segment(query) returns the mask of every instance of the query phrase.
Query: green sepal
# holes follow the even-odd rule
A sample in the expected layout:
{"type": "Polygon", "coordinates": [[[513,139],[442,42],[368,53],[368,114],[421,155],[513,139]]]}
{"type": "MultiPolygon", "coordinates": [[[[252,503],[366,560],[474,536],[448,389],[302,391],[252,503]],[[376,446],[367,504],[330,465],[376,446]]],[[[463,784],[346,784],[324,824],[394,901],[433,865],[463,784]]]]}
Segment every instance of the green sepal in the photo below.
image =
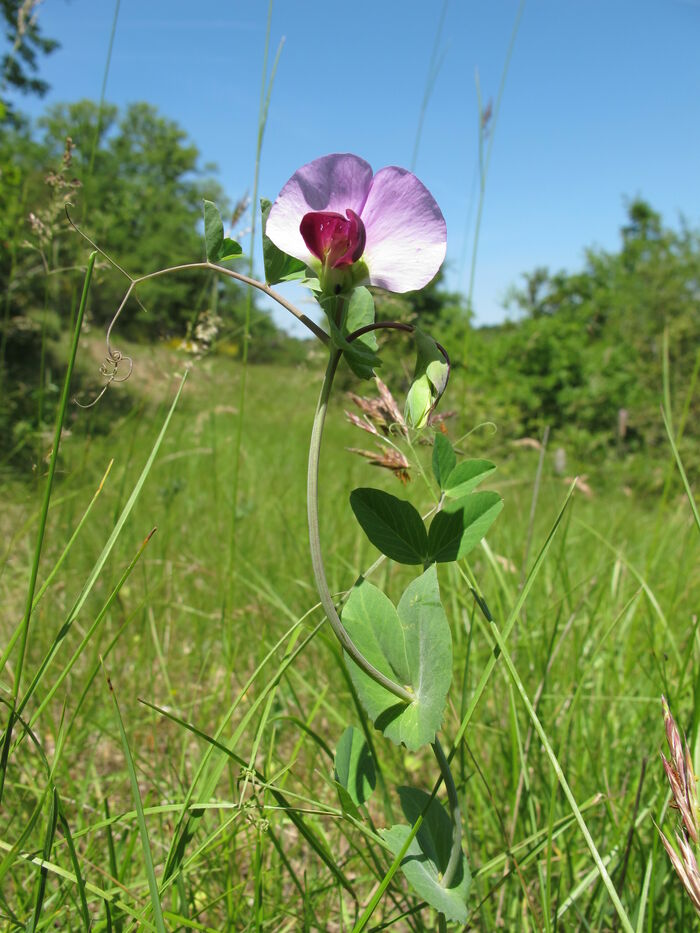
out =
{"type": "Polygon", "coordinates": [[[442,723],[452,676],[452,647],[450,627],[441,603],[436,569],[434,565],[408,585],[396,608],[383,592],[363,579],[353,588],[342,614],[342,621],[351,639],[367,660],[379,671],[414,694],[414,699],[408,703],[402,701],[366,674],[346,655],[349,672],[359,698],[375,726],[389,739],[414,751],[432,742],[442,723]]]}
{"type": "MultiPolygon", "coordinates": [[[[335,780],[345,792],[352,802],[355,808],[365,803],[371,795],[376,785],[376,773],[374,761],[364,734],[352,726],[348,726],[341,737],[335,755],[335,780]]],[[[341,805],[344,801],[344,795],[340,793],[341,805]]]]}
{"type": "Polygon", "coordinates": [[[436,798],[430,801],[430,795],[424,791],[408,787],[400,787],[398,791],[403,812],[411,825],[398,824],[380,832],[393,854],[398,855],[410,834],[412,826],[427,807],[421,826],[401,862],[402,872],[417,894],[427,901],[429,905],[445,915],[446,919],[458,923],[465,923],[467,919],[466,903],[472,880],[466,857],[463,853],[449,887],[443,887],[440,882],[449,861],[453,828],[448,814],[436,798]]]}
{"type": "Polygon", "coordinates": [[[266,232],[267,221],[272,204],[269,200],[261,199],[260,204],[262,217],[263,241],[263,252],[265,280],[268,285],[273,285],[285,281],[290,281],[307,278],[306,266],[304,262],[283,252],[267,237],[266,232]]]}
{"type": "Polygon", "coordinates": [[[207,261],[214,263],[230,260],[242,254],[242,246],[230,238],[224,237],[223,224],[220,213],[216,205],[211,201],[204,199],[204,226],[206,255],[207,261]]]}

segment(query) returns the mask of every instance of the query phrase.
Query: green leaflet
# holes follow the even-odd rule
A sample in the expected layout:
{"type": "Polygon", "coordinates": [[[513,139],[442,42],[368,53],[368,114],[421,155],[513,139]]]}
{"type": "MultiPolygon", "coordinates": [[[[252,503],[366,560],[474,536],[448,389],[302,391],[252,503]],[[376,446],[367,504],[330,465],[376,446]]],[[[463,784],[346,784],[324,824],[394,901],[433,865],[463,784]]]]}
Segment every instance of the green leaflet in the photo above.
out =
{"type": "MultiPolygon", "coordinates": [[[[441,886],[440,880],[449,860],[452,835],[452,827],[448,813],[434,798],[428,806],[421,826],[401,862],[401,869],[414,890],[434,908],[443,913],[448,920],[463,923],[467,920],[466,902],[471,884],[471,876],[466,858],[463,856],[451,885],[448,889],[441,886]]],[[[398,788],[403,812],[410,824],[414,824],[430,800],[430,795],[424,791],[408,787],[398,788]]],[[[398,824],[381,832],[390,849],[395,855],[399,853],[411,830],[411,825],[398,824]]]]}
{"type": "MultiPolygon", "coordinates": [[[[358,337],[349,344],[346,340],[344,348],[344,357],[352,370],[359,378],[371,378],[380,361],[376,354],[378,346],[375,332],[371,331],[358,337]]],[[[373,297],[367,288],[361,286],[353,290],[347,307],[342,332],[345,337],[364,326],[375,322],[375,309],[373,297]]]]}
{"type": "Polygon", "coordinates": [[[357,519],[371,543],[387,556],[400,563],[424,565],[428,556],[428,536],[421,516],[412,504],[383,491],[366,487],[353,490],[350,496],[350,504],[357,519]]]}
{"type": "Polygon", "coordinates": [[[432,742],[441,725],[452,675],[452,653],[451,634],[447,618],[441,603],[436,568],[432,566],[408,586],[396,608],[384,593],[364,580],[355,586],[342,613],[342,620],[352,640],[365,657],[382,673],[413,691],[416,698],[409,704],[402,702],[364,673],[346,656],[351,677],[362,703],[373,722],[389,739],[414,751],[432,742]]]}
{"type": "Polygon", "coordinates": [[[306,267],[303,262],[282,252],[267,236],[265,232],[268,218],[272,203],[265,199],[261,199],[260,204],[262,216],[263,238],[263,251],[265,280],[269,286],[284,281],[306,278],[306,267]]]}
{"type": "Polygon", "coordinates": [[[439,562],[449,562],[466,556],[485,536],[503,507],[503,501],[497,493],[489,491],[474,493],[456,501],[448,501],[443,509],[434,516],[429,530],[428,545],[430,559],[439,562]]]}
{"type": "Polygon", "coordinates": [[[447,478],[455,468],[457,461],[456,455],[450,441],[442,433],[436,433],[434,441],[432,463],[433,472],[436,480],[441,489],[444,489],[447,478]]]}
{"type": "Polygon", "coordinates": [[[449,474],[443,486],[446,496],[455,499],[463,498],[496,470],[496,466],[491,461],[479,459],[465,461],[457,465],[449,474]]]}
{"type": "Polygon", "coordinates": [[[204,199],[204,223],[206,256],[208,261],[213,263],[226,261],[241,255],[242,247],[236,242],[228,237],[224,237],[223,224],[219,211],[214,203],[204,199]]]}

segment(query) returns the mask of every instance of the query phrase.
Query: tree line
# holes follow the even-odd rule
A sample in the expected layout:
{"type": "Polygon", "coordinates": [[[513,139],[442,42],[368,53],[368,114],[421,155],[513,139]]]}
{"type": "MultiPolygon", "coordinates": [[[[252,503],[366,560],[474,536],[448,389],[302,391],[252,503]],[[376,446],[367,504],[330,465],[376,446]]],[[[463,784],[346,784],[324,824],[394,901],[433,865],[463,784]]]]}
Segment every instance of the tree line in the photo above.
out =
{"type": "MultiPolygon", "coordinates": [[[[202,167],[199,151],[180,126],[147,103],[134,103],[123,110],[86,100],[49,107],[34,125],[10,101],[16,92],[42,94],[46,87],[37,76],[38,56],[51,53],[56,43],[43,37],[35,21],[21,22],[21,0],[0,0],[0,11],[12,47],[0,62],[0,279],[4,301],[0,321],[0,446],[5,452],[17,442],[17,428],[40,431],[53,412],[42,402],[53,361],[71,324],[89,245],[72,227],[65,213],[132,276],[204,257],[201,233],[202,199],[215,200],[233,232],[254,207],[239,193],[235,203],[226,197],[211,166],[202,167]]],[[[628,204],[617,250],[588,249],[581,270],[570,272],[538,268],[522,276],[522,285],[511,288],[506,304],[511,319],[496,326],[475,328],[463,297],[446,289],[442,276],[415,296],[376,296],[379,316],[416,321],[451,347],[455,368],[467,372],[470,416],[498,422],[507,436],[538,435],[546,425],[582,453],[643,450],[651,452],[665,440],[658,412],[664,385],[674,400],[690,444],[698,445],[697,373],[700,326],[700,232],[684,220],[669,228],[647,202],[636,198],[628,204]]],[[[145,283],[120,319],[120,332],[136,340],[180,339],[234,355],[240,352],[247,295],[233,283],[191,270],[145,283]]],[[[250,361],[299,361],[306,351],[303,342],[290,339],[253,300],[250,361]]],[[[111,320],[128,282],[116,266],[101,257],[90,296],[89,321],[101,327],[111,320]]],[[[389,350],[384,355],[386,368],[401,377],[389,350]]]]}

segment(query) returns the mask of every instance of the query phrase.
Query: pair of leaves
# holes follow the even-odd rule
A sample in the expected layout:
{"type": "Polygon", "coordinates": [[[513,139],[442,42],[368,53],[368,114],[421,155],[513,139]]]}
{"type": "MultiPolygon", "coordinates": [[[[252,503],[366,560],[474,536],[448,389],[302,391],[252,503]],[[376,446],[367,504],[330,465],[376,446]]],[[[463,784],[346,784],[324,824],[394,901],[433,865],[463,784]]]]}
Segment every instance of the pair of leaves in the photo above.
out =
{"type": "Polygon", "coordinates": [[[406,398],[404,415],[407,424],[416,429],[424,428],[430,414],[438,403],[446,387],[449,376],[449,365],[434,339],[416,327],[414,334],[416,346],[416,364],[412,383],[406,398]]]}
{"type": "MultiPolygon", "coordinates": [[[[440,883],[449,862],[453,828],[448,814],[438,801],[424,791],[408,787],[399,787],[398,792],[403,812],[410,825],[397,824],[380,832],[391,852],[396,856],[401,852],[419,815],[424,814],[421,826],[405,853],[400,866],[407,880],[417,894],[452,921],[464,923],[467,918],[466,904],[471,882],[471,876],[466,858],[463,854],[449,888],[440,883]]],[[[363,818],[358,808],[368,800],[376,785],[375,767],[366,738],[359,730],[349,725],[339,741],[335,757],[335,783],[343,810],[357,820],[363,818]]]]}
{"type": "Polygon", "coordinates": [[[353,589],[342,613],[342,621],[351,639],[367,660],[378,670],[393,681],[410,689],[415,696],[411,703],[403,702],[366,674],[346,655],[346,662],[357,693],[370,718],[387,738],[414,751],[433,741],[442,721],[452,674],[452,648],[449,624],[441,603],[436,567],[432,566],[409,585],[396,608],[383,592],[363,579],[353,589]]]}
{"type": "Polygon", "coordinates": [[[213,202],[204,199],[204,225],[206,257],[209,262],[216,263],[225,261],[238,257],[242,252],[242,247],[232,239],[224,236],[223,223],[218,209],[213,202]]]}
{"type": "Polygon", "coordinates": [[[471,884],[471,876],[466,858],[463,854],[454,877],[449,887],[443,887],[440,882],[449,861],[453,828],[448,814],[435,798],[430,802],[430,795],[423,791],[408,787],[400,787],[398,791],[403,812],[411,825],[398,824],[382,831],[382,835],[393,854],[398,855],[410,834],[412,826],[425,809],[422,824],[401,862],[402,872],[416,892],[449,920],[463,924],[467,918],[466,902],[471,884]]]}
{"type": "Polygon", "coordinates": [[[447,497],[453,499],[458,499],[467,495],[486,478],[496,470],[496,466],[491,461],[480,459],[468,460],[458,464],[455,452],[447,438],[441,434],[437,434],[434,442],[432,462],[433,472],[440,487],[447,497]]]}
{"type": "Polygon", "coordinates": [[[388,557],[400,563],[411,565],[453,561],[466,556],[486,534],[503,507],[503,501],[496,492],[480,492],[452,501],[447,501],[443,509],[433,517],[428,532],[419,513],[412,504],[383,491],[371,488],[358,488],[351,493],[350,504],[357,519],[372,544],[388,557]]]}

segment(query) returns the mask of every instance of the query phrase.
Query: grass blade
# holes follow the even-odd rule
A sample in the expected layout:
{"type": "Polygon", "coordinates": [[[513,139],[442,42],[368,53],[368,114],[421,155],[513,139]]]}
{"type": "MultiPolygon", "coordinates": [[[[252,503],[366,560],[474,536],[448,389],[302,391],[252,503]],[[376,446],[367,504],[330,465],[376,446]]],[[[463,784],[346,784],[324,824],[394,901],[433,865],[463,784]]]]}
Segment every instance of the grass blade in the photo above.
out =
{"type": "Polygon", "coordinates": [[[698,531],[700,531],[700,515],[686,474],[683,465],[680,455],[674,440],[670,423],[666,413],[662,406],[661,413],[668,438],[689,502],[698,531]]]}
{"type": "MultiPolygon", "coordinates": [[[[502,637],[503,641],[507,639],[516,621],[539,572],[576,487],[576,479],[569,489],[561,508],[526,580],[504,626],[502,637]]],[[[466,730],[484,691],[498,658],[498,652],[494,651],[485,666],[468,707],[464,715],[458,731],[453,743],[453,748],[448,758],[450,762],[466,731],[466,730]]]]}
{"type": "MultiPolygon", "coordinates": [[[[156,440],[143,469],[109,537],[77,599],[69,613],[64,624],[64,629],[71,625],[78,615],[94,586],[136,502],[152,468],[182,392],[187,376],[187,371],[185,371],[175,396],[156,440]]],[[[30,695],[29,690],[22,699],[21,708],[25,706],[30,695]]],[[[31,691],[35,689],[39,681],[31,683],[31,691]]]]}
{"type": "MultiPolygon", "coordinates": [[[[33,613],[44,594],[54,579],[72,548],[87,520],[91,511],[104,487],[106,481],[114,461],[111,460],[92,498],[57,561],[38,591],[33,601],[32,610],[33,613]]],[[[21,632],[21,622],[11,637],[6,648],[0,657],[0,674],[4,669],[10,654],[21,632]]]]}
{"type": "Polygon", "coordinates": [[[166,931],[151,851],[137,776],[117,699],[110,677],[106,674],[109,688],[113,703],[129,776],[139,829],[143,855],[153,911],[155,926],[158,933],[162,933],[166,931]]]}

